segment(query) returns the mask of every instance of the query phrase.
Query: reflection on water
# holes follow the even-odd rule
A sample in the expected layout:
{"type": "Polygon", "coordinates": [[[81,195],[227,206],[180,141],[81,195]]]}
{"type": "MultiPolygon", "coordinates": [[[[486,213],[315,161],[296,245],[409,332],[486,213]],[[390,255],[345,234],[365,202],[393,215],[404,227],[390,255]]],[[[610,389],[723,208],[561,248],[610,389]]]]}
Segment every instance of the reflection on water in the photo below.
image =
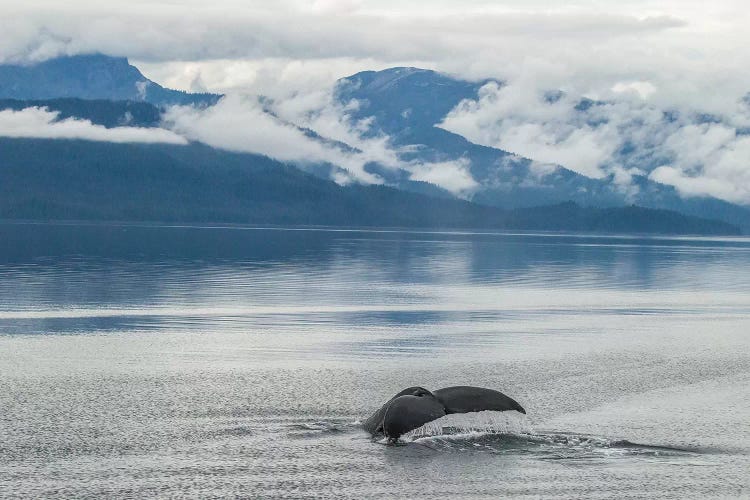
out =
{"type": "Polygon", "coordinates": [[[748,387],[750,377],[750,240],[739,238],[600,237],[587,235],[462,233],[79,225],[0,224],[0,408],[0,496],[325,496],[333,490],[344,496],[586,496],[740,496],[747,491],[750,447],[748,387]],[[464,429],[451,425],[397,447],[377,445],[355,424],[399,389],[417,384],[429,387],[469,384],[502,389],[530,411],[522,427],[464,429]]]}

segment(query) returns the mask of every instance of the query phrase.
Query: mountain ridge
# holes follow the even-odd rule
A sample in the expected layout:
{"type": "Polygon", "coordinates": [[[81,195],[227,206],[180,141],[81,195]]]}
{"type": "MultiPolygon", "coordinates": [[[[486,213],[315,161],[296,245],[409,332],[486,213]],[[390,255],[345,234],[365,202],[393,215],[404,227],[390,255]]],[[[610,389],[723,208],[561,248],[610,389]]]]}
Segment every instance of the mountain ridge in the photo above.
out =
{"type": "Polygon", "coordinates": [[[198,94],[165,88],[147,78],[124,57],[114,57],[101,54],[84,54],[86,55],[62,56],[31,65],[9,64],[0,65],[0,99],[37,100],[60,98],[100,99],[142,101],[161,106],[170,105],[214,105],[221,96],[216,94],[202,93],[198,94]]]}
{"type": "MultiPolygon", "coordinates": [[[[257,155],[224,152],[198,143],[183,145],[149,144],[123,144],[77,140],[29,139],[0,139],[0,219],[25,220],[64,220],[222,223],[464,229],[522,229],[621,232],[633,232],[637,227],[624,208],[611,210],[625,215],[617,218],[599,209],[588,209],[572,205],[537,208],[535,212],[503,210],[454,199],[437,198],[375,185],[339,186],[268,158],[257,155]]],[[[736,235],[740,230],[729,224],[682,215],[675,212],[663,213],[642,209],[652,224],[643,228],[646,233],[736,235]]]]}
{"type": "MultiPolygon", "coordinates": [[[[393,68],[380,71],[364,71],[339,80],[335,93],[336,99],[343,104],[356,100],[360,106],[348,106],[350,119],[355,122],[370,119],[371,126],[370,135],[387,134],[395,148],[405,148],[412,152],[401,156],[406,161],[423,160],[432,162],[469,160],[469,171],[480,186],[468,199],[479,203],[506,208],[529,207],[572,200],[580,204],[602,207],[635,204],[656,209],[678,210],[697,217],[720,218],[750,231],[750,209],[712,197],[683,197],[674,187],[656,182],[643,175],[633,175],[631,184],[638,192],[628,192],[615,183],[612,176],[596,179],[584,176],[560,165],[553,165],[549,172],[541,176],[534,172],[535,162],[514,153],[473,143],[464,137],[437,126],[450,111],[463,100],[476,98],[480,88],[490,82],[503,86],[503,82],[496,80],[467,81],[434,71],[415,68],[393,68]],[[416,103],[426,109],[432,101],[437,105],[420,113],[408,112],[416,103]]],[[[596,102],[582,99],[581,106],[592,106],[596,102]]]]}
{"type": "MultiPolygon", "coordinates": [[[[602,209],[632,204],[604,182],[586,177],[560,166],[540,177],[532,172],[532,161],[508,152],[474,144],[461,136],[435,126],[460,100],[473,96],[484,85],[498,80],[465,81],[427,69],[399,67],[380,71],[363,72],[341,80],[337,85],[335,95],[342,103],[352,98],[360,100],[361,106],[352,108],[352,119],[375,118],[371,134],[390,133],[396,147],[421,145],[402,149],[401,158],[406,161],[438,163],[442,161],[469,158],[473,174],[484,183],[471,199],[480,205],[510,210],[575,202],[578,206],[602,209]],[[543,179],[527,182],[532,174],[543,179]]],[[[116,100],[122,91],[128,97],[133,97],[133,87],[145,77],[124,58],[111,58],[99,55],[60,58],[36,65],[36,69],[68,64],[67,72],[74,71],[78,64],[89,67],[75,85],[67,93],[105,96],[100,99],[58,96],[45,99],[0,99],[0,109],[20,110],[29,107],[42,107],[58,113],[58,119],[77,118],[110,128],[120,126],[161,127],[161,114],[170,99],[186,99],[197,106],[209,106],[222,96],[212,94],[193,94],[165,89],[152,82],[145,87],[167,92],[150,94],[141,92],[133,99],[116,100]],[[104,83],[98,81],[96,68],[106,67],[104,83]],[[86,85],[93,85],[89,92],[84,90],[86,85]]],[[[673,188],[656,184],[645,178],[637,179],[644,191],[653,190],[654,203],[637,203],[652,209],[678,209],[686,214],[706,219],[719,218],[750,230],[750,210],[714,199],[682,200],[673,188]]],[[[366,170],[382,176],[388,184],[407,192],[447,199],[453,195],[436,185],[410,179],[410,173],[372,163],[365,166],[366,170]]],[[[324,179],[330,179],[332,172],[342,167],[331,164],[313,164],[308,166],[296,165],[324,179]]],[[[9,87],[2,77],[19,65],[0,66],[0,98],[9,87]]],[[[300,128],[308,138],[330,144],[334,143],[313,130],[300,128]]],[[[352,148],[346,144],[335,143],[336,147],[352,148]]],[[[43,81],[50,81],[54,75],[47,74],[43,81]]]]}

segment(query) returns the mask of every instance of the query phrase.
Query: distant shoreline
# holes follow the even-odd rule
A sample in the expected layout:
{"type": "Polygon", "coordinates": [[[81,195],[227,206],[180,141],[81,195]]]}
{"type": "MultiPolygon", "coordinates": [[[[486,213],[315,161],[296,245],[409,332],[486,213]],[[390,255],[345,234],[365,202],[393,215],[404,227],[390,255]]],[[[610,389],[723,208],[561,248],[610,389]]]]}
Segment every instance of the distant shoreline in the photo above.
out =
{"type": "Polygon", "coordinates": [[[268,231],[310,231],[352,233],[360,232],[377,233],[430,234],[463,236],[461,235],[512,236],[564,237],[577,238],[585,237],[602,238],[637,239],[662,239],[671,240],[694,239],[711,240],[715,239],[729,241],[733,240],[750,241],[750,235],[736,234],[667,233],[657,232],[605,232],[565,230],[506,229],[483,229],[440,227],[359,226],[305,225],[283,225],[221,222],[183,222],[120,220],[112,221],[88,219],[71,220],[0,219],[0,225],[19,225],[97,227],[188,229],[204,230],[217,229],[224,229],[268,231]]]}

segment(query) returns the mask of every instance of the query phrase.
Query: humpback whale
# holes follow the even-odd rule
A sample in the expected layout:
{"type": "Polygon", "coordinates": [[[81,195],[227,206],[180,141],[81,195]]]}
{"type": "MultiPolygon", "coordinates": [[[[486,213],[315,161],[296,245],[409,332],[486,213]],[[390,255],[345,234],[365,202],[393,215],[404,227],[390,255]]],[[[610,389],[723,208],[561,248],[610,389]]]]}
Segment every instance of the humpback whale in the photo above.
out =
{"type": "Polygon", "coordinates": [[[397,441],[400,436],[425,424],[448,414],[487,411],[509,411],[514,410],[524,414],[527,412],[514,400],[500,392],[490,389],[468,386],[454,386],[441,389],[432,392],[422,387],[416,386],[404,389],[395,395],[369,417],[363,424],[364,429],[374,436],[383,435],[391,442],[397,441]]]}

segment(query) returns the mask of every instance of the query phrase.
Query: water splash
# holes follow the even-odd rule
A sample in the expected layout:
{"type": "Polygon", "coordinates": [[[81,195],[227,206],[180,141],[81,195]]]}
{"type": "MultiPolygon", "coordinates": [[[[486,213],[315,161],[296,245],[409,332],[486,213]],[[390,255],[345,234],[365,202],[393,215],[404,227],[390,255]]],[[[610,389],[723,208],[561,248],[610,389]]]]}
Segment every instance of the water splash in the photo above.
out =
{"type": "Polygon", "coordinates": [[[693,451],[655,445],[639,444],[624,440],[591,435],[561,432],[535,431],[526,416],[517,412],[482,411],[464,414],[451,414],[437,419],[403,435],[400,441],[403,446],[412,443],[440,452],[483,452],[506,455],[520,454],[542,460],[574,461],[578,463],[607,461],[618,458],[641,458],[663,460],[696,456],[693,451]]]}
{"type": "Polygon", "coordinates": [[[295,439],[317,438],[331,435],[344,433],[356,427],[344,420],[340,419],[334,420],[307,420],[288,423],[283,426],[283,432],[288,438],[295,439]]]}
{"type": "MultiPolygon", "coordinates": [[[[614,459],[633,458],[667,461],[673,459],[684,459],[699,456],[695,451],[656,445],[640,444],[598,436],[579,434],[519,430],[523,419],[518,419],[522,421],[507,425],[501,421],[484,430],[452,427],[442,427],[443,433],[436,432],[438,427],[428,430],[421,430],[415,435],[407,435],[401,444],[413,443],[440,452],[454,453],[459,452],[481,452],[504,455],[519,455],[540,460],[585,463],[605,463],[614,459]]],[[[477,427],[476,422],[471,422],[471,427],[477,427]]]]}
{"type": "Polygon", "coordinates": [[[526,416],[520,413],[513,411],[500,412],[496,411],[482,411],[462,414],[450,414],[430,422],[403,435],[401,439],[413,441],[425,437],[452,435],[497,434],[517,434],[529,433],[533,431],[526,416]]]}

